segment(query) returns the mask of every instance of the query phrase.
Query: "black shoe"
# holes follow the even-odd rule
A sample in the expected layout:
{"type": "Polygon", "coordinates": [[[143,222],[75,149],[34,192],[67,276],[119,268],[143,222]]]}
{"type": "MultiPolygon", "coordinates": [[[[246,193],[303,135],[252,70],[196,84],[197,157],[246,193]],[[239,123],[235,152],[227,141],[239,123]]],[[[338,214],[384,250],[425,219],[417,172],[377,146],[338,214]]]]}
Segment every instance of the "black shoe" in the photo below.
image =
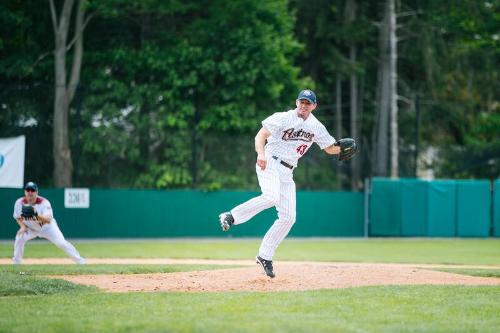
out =
{"type": "Polygon", "coordinates": [[[271,278],[274,278],[275,276],[273,269],[272,261],[263,259],[259,256],[257,256],[256,259],[256,263],[257,263],[261,265],[263,269],[265,274],[271,278]]]}
{"type": "Polygon", "coordinates": [[[234,223],[234,219],[230,212],[226,212],[219,215],[219,217],[220,225],[223,231],[228,231],[233,224],[234,223]]]}

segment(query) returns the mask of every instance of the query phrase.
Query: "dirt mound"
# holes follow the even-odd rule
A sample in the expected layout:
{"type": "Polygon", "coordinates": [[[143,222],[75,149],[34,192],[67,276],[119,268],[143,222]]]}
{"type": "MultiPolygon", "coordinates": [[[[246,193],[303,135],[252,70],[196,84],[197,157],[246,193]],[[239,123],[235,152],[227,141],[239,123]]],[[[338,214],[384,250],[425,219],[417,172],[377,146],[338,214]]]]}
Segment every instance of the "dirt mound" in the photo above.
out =
{"type": "Polygon", "coordinates": [[[109,292],[144,292],[163,291],[196,292],[249,291],[288,291],[345,288],[382,285],[500,285],[500,278],[491,278],[475,277],[430,270],[432,268],[444,267],[479,268],[500,268],[496,266],[472,266],[426,265],[358,263],[285,262],[275,262],[276,278],[272,279],[265,276],[259,266],[249,261],[178,259],[91,259],[88,263],[138,263],[145,264],[149,263],[164,264],[198,264],[245,265],[250,267],[221,269],[217,270],[151,274],[109,275],[77,275],[55,276],[75,283],[94,286],[109,292]]]}

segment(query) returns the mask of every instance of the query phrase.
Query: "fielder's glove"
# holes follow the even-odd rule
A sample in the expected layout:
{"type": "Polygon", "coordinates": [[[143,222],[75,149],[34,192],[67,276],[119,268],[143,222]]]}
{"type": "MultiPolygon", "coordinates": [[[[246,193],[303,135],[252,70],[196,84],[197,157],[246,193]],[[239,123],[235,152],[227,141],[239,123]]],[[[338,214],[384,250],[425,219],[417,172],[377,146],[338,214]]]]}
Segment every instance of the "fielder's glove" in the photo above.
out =
{"type": "Polygon", "coordinates": [[[340,151],[338,159],[341,161],[346,161],[350,159],[354,156],[358,149],[354,139],[350,138],[343,138],[334,143],[336,144],[335,145],[340,147],[341,151],[340,151]]]}
{"type": "Polygon", "coordinates": [[[24,205],[22,206],[21,217],[23,217],[25,219],[37,219],[38,217],[38,215],[36,211],[35,213],[34,207],[30,205],[24,205]]]}

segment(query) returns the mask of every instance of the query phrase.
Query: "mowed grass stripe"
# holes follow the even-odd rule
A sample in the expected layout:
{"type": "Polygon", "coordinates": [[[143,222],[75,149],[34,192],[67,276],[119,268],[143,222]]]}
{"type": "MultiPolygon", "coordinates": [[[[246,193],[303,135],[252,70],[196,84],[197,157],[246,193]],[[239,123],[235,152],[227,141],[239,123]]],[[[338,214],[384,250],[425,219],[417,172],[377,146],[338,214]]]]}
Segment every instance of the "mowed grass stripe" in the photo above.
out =
{"type": "Polygon", "coordinates": [[[163,273],[182,272],[203,270],[224,269],[242,267],[235,265],[210,265],[200,264],[196,265],[192,264],[159,265],[153,264],[140,265],[136,264],[89,264],[87,265],[0,265],[0,273],[16,273],[20,275],[71,275],[94,274],[135,274],[158,273],[163,273]]]}
{"type": "Polygon", "coordinates": [[[96,291],[99,289],[92,287],[86,287],[74,284],[64,280],[43,278],[44,276],[57,275],[106,274],[136,274],[159,273],[166,273],[233,268],[239,266],[217,265],[0,265],[0,296],[44,295],[64,293],[72,293],[89,290],[96,291]]]}
{"type": "Polygon", "coordinates": [[[15,297],[15,296],[38,295],[67,294],[78,294],[84,292],[92,291],[96,292],[99,290],[95,287],[90,287],[79,285],[60,279],[50,279],[41,277],[34,275],[25,275],[20,273],[6,272],[0,272],[0,298],[8,296],[15,297]]]}
{"type": "Polygon", "coordinates": [[[0,297],[0,326],[5,331],[28,332],[141,332],[173,331],[178,332],[251,332],[406,332],[410,331],[429,332],[496,332],[500,324],[500,287],[428,286],[400,286],[396,287],[371,287],[301,292],[257,293],[142,293],[114,294],[83,291],[76,294],[65,294],[42,296],[0,297]]]}
{"type": "MultiPolygon", "coordinates": [[[[500,265],[500,239],[357,239],[285,239],[278,249],[274,260],[353,262],[422,263],[451,264],[500,265]]],[[[211,259],[246,259],[253,258],[258,251],[260,239],[204,240],[200,241],[190,240],[183,241],[175,240],[155,240],[120,242],[74,242],[83,256],[91,258],[188,258],[211,259]]],[[[25,258],[66,257],[64,253],[53,245],[47,242],[28,242],[25,253],[25,258]]],[[[12,245],[6,244],[0,244],[0,257],[7,258],[12,257],[12,245]]]]}
{"type": "Polygon", "coordinates": [[[472,276],[487,277],[491,277],[500,278],[500,269],[475,269],[449,268],[445,268],[443,269],[437,269],[437,271],[466,275],[472,276]]]}

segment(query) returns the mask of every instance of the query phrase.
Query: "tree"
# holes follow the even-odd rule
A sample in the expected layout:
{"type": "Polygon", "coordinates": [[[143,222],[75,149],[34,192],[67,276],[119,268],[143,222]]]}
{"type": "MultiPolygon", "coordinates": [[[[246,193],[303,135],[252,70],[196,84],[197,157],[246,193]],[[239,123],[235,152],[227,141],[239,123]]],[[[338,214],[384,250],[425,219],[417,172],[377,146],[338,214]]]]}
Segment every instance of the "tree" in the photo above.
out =
{"type": "MultiPolygon", "coordinates": [[[[362,142],[362,113],[359,109],[362,99],[367,97],[359,95],[359,78],[368,74],[373,50],[373,29],[368,15],[373,12],[370,3],[347,0],[330,1],[322,0],[312,1],[292,1],[291,5],[297,12],[296,36],[305,44],[305,51],[299,55],[298,60],[304,75],[311,75],[320,98],[318,117],[325,119],[325,124],[332,129],[333,136],[340,139],[343,135],[356,136],[357,142],[362,142]],[[342,89],[342,81],[349,77],[350,84],[349,89],[342,89]],[[342,115],[342,111],[348,109],[349,113],[342,115]],[[336,112],[331,115],[331,109],[336,112]],[[350,107],[344,107],[344,103],[350,107]]],[[[335,161],[330,161],[328,167],[333,171],[331,175],[337,179],[336,187],[341,188],[345,186],[352,188],[358,188],[363,155],[359,154],[357,161],[352,161],[344,167],[335,161]],[[350,180],[343,185],[341,178],[350,180]]],[[[324,187],[330,188],[333,184],[323,183],[324,187]]],[[[326,176],[326,167],[320,172],[326,176]]],[[[305,158],[314,158],[309,153],[305,158]]],[[[323,176],[316,179],[323,179],[329,177],[323,176]]],[[[296,169],[299,176],[301,169],[296,169]]],[[[367,107],[372,108],[371,103],[367,107]]]]}
{"type": "Polygon", "coordinates": [[[222,186],[238,186],[233,180],[243,167],[248,177],[242,177],[241,184],[249,177],[254,184],[254,175],[251,167],[254,157],[252,139],[262,119],[267,115],[287,108],[299,89],[298,68],[293,65],[293,60],[301,48],[292,35],[293,20],[289,17],[286,1],[275,1],[264,4],[255,0],[237,1],[219,0],[202,2],[198,1],[174,2],[154,1],[146,2],[132,1],[111,6],[109,2],[95,4],[100,14],[86,33],[86,62],[85,81],[91,82],[86,91],[83,113],[83,119],[87,127],[84,131],[82,167],[87,174],[82,176],[85,182],[92,181],[90,176],[108,186],[124,186],[128,184],[139,187],[166,188],[180,187],[215,188],[222,186]],[[247,136],[244,147],[231,142],[234,136],[247,136]],[[107,160],[101,167],[94,165],[96,160],[107,160]],[[98,34],[105,27],[106,35],[98,34]]]}
{"type": "Polygon", "coordinates": [[[472,177],[483,177],[493,178],[498,177],[500,161],[498,157],[499,146],[498,123],[498,69],[497,60],[499,55],[498,28],[498,3],[469,1],[458,2],[450,0],[444,3],[431,3],[423,10],[419,19],[426,28],[426,38],[421,41],[425,50],[425,80],[427,87],[427,111],[424,115],[426,121],[433,124],[424,129],[429,144],[439,147],[443,157],[435,166],[438,176],[467,178],[472,177]]]}
{"type": "Polygon", "coordinates": [[[54,183],[56,187],[68,187],[72,185],[72,178],[73,168],[69,137],[69,108],[79,82],[83,53],[83,31],[87,23],[89,18],[85,19],[85,0],[77,0],[75,25],[73,33],[73,39],[68,41],[68,37],[74,4],[74,0],[65,0],[58,16],[53,0],[49,0],[51,16],[53,25],[55,46],[54,47],[54,70],[55,74],[54,87],[55,92],[54,105],[53,144],[54,172],[54,183]],[[67,70],[67,64],[68,52],[72,47],[74,43],[71,74],[68,81],[67,70]]]}
{"type": "MultiPolygon", "coordinates": [[[[350,136],[357,139],[359,142],[360,134],[359,136],[360,120],[361,120],[358,116],[359,111],[358,106],[359,97],[358,96],[358,73],[353,69],[350,75],[350,136]]],[[[359,175],[360,167],[360,159],[356,158],[350,162],[351,170],[351,189],[355,191],[358,187],[360,173],[359,175]]],[[[356,18],[357,5],[355,0],[346,0],[345,17],[346,23],[352,25],[356,18]]],[[[354,69],[356,67],[357,57],[357,50],[356,41],[351,39],[349,49],[349,59],[354,69]]]]}
{"type": "Polygon", "coordinates": [[[51,42],[51,24],[47,9],[47,3],[33,0],[24,1],[9,1],[0,3],[0,136],[4,137],[26,135],[25,179],[31,179],[36,181],[42,186],[52,186],[52,155],[51,151],[52,141],[52,107],[53,101],[51,96],[53,68],[48,47],[51,42]]]}
{"type": "MultiPolygon", "coordinates": [[[[397,89],[400,102],[396,115],[392,115],[395,93],[391,94],[390,51],[388,24],[378,24],[380,35],[373,23],[381,21],[381,9],[387,10],[387,1],[344,0],[216,1],[113,0],[85,1],[84,13],[95,13],[92,23],[85,27],[85,57],[78,59],[77,14],[82,2],[74,0],[66,38],[66,89],[58,89],[58,103],[67,106],[66,118],[55,118],[56,80],[55,30],[62,27],[62,15],[66,0],[52,1],[55,23],[45,1],[2,1],[0,8],[0,131],[4,136],[27,135],[26,176],[48,186],[53,186],[54,163],[63,159],[52,157],[56,150],[54,131],[65,132],[69,138],[67,149],[58,147],[77,164],[76,105],[72,68],[81,61],[82,101],[80,184],[88,186],[165,188],[254,188],[252,139],[261,119],[270,113],[287,109],[300,88],[309,87],[317,91],[320,103],[317,115],[336,137],[357,136],[362,151],[352,162],[338,165],[336,160],[318,152],[307,154],[295,174],[299,188],[326,189],[354,187],[357,161],[360,176],[389,175],[391,169],[403,177],[414,176],[416,115],[412,106],[416,95],[420,96],[420,143],[439,150],[442,157],[433,166],[438,177],[495,177],[498,173],[498,70],[498,6],[497,2],[466,0],[423,1],[411,0],[398,1],[398,40],[397,59],[397,89]],[[366,138],[373,135],[374,147],[366,138]],[[38,153],[42,145],[46,153],[38,153]]],[[[89,16],[83,15],[84,26],[89,16]]]]}
{"type": "MultiPolygon", "coordinates": [[[[338,138],[342,138],[342,118],[343,120],[342,113],[342,79],[341,74],[336,74],[335,91],[336,100],[335,117],[335,134],[338,138]]],[[[342,174],[341,167],[340,163],[336,163],[337,181],[337,188],[342,189],[342,174]]]]}
{"type": "Polygon", "coordinates": [[[396,31],[397,27],[396,20],[396,15],[395,0],[387,0],[388,4],[389,20],[388,19],[389,27],[389,41],[390,49],[389,64],[390,74],[389,72],[390,82],[389,86],[390,92],[390,105],[391,115],[390,119],[391,127],[390,125],[391,143],[391,170],[390,174],[392,178],[397,178],[399,170],[398,164],[399,156],[398,137],[399,139],[398,122],[398,108],[397,79],[398,75],[397,68],[397,40],[396,31]]]}
{"type": "Polygon", "coordinates": [[[398,177],[398,118],[397,95],[397,48],[396,25],[395,0],[386,0],[384,7],[384,15],[382,23],[380,24],[379,43],[379,50],[380,54],[379,61],[378,79],[377,118],[377,128],[376,157],[375,174],[381,176],[387,175],[388,167],[387,169],[389,148],[391,161],[390,168],[390,173],[391,177],[398,177]],[[389,144],[389,136],[390,138],[390,147],[389,144]]]}

